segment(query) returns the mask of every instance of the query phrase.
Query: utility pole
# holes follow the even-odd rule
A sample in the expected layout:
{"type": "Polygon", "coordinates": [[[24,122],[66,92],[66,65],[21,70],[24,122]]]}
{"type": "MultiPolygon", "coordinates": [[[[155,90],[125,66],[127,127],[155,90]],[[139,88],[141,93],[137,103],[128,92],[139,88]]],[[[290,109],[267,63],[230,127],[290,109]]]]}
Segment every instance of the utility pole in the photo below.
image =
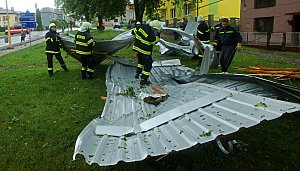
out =
{"type": "Polygon", "coordinates": [[[197,5],[196,3],[197,9],[197,18],[199,16],[199,12],[198,11],[199,8],[199,4],[198,0],[197,1],[197,5]]]}
{"type": "Polygon", "coordinates": [[[8,11],[8,7],[7,0],[6,1],[6,7],[7,17],[6,15],[7,25],[8,39],[9,45],[9,49],[12,49],[11,35],[10,28],[9,16],[8,11]]]}

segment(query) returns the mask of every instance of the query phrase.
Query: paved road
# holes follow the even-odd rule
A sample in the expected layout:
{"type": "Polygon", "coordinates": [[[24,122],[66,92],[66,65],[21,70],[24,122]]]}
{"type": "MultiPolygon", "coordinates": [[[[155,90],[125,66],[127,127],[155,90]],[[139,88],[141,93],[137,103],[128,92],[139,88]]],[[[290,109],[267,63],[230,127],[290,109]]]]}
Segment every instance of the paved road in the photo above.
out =
{"type": "MultiPolygon", "coordinates": [[[[47,31],[35,31],[31,32],[31,38],[32,40],[36,40],[44,37],[44,36],[47,31]]],[[[20,35],[21,34],[16,34],[12,35],[12,44],[14,45],[20,43],[21,38],[20,35]]],[[[7,42],[6,44],[4,38],[1,38],[0,41],[0,48],[3,48],[9,45],[8,44],[7,42]]],[[[30,42],[29,41],[29,36],[27,33],[26,37],[26,41],[30,42]]]]}

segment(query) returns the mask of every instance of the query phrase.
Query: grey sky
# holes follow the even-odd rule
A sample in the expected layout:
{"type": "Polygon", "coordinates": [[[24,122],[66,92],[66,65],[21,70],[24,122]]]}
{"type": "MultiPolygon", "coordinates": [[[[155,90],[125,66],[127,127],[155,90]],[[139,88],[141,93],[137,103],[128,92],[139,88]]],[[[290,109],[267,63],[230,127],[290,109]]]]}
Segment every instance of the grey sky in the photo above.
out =
{"type": "MultiPolygon", "coordinates": [[[[15,11],[21,11],[25,12],[27,9],[31,12],[35,12],[35,3],[37,3],[39,9],[43,8],[44,7],[53,7],[54,9],[54,0],[7,0],[8,4],[8,8],[11,9],[11,7],[14,7],[15,11]]],[[[4,8],[6,8],[5,1],[3,0],[1,0],[0,6],[4,8]]]]}

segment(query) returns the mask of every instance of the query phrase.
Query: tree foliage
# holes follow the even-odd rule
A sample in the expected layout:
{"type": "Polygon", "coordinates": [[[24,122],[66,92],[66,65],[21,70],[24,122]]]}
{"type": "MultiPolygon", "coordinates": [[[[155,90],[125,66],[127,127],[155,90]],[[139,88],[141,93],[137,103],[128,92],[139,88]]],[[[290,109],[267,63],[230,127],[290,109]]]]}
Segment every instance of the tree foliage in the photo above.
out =
{"type": "Polygon", "coordinates": [[[117,16],[124,15],[126,5],[129,3],[129,0],[84,0],[86,1],[78,0],[55,0],[55,2],[56,6],[60,6],[64,8],[65,9],[67,13],[71,13],[76,15],[79,16],[85,16],[86,20],[90,22],[93,17],[98,17],[99,19],[99,16],[106,18],[113,18],[117,16]]]}
{"type": "Polygon", "coordinates": [[[40,31],[44,29],[42,28],[44,28],[42,24],[41,13],[39,9],[37,9],[36,12],[36,21],[38,25],[37,28],[37,30],[41,30],[40,31]]]}

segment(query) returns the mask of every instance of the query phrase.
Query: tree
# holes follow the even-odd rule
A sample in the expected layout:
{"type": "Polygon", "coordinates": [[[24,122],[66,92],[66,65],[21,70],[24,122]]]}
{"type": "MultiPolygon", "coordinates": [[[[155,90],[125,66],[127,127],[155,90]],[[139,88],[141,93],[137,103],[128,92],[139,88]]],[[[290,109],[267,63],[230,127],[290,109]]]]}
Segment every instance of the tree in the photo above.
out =
{"type": "Polygon", "coordinates": [[[39,31],[43,30],[44,27],[43,27],[42,23],[41,14],[39,9],[37,9],[36,12],[36,20],[38,25],[37,28],[39,31]]]}
{"type": "Polygon", "coordinates": [[[55,0],[56,7],[57,6],[61,6],[65,9],[67,13],[73,13],[79,16],[85,16],[86,20],[90,22],[93,17],[97,17],[100,25],[102,22],[102,18],[112,18],[116,16],[124,15],[125,10],[126,6],[129,2],[129,0],[84,0],[86,1],[78,0],[55,0]]]}

